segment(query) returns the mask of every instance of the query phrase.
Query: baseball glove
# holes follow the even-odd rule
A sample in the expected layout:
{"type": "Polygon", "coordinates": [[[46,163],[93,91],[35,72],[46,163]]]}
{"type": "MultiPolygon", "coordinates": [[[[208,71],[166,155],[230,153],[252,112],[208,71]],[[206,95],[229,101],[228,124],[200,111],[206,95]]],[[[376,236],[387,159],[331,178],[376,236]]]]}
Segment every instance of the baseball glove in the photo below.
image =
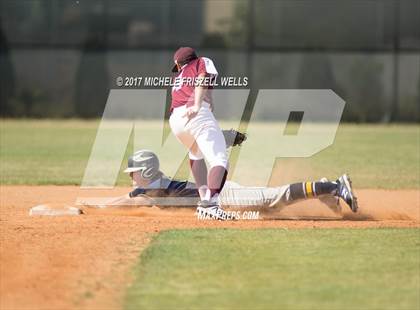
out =
{"type": "Polygon", "coordinates": [[[233,129],[229,129],[231,130],[223,130],[222,132],[225,138],[227,148],[228,147],[235,146],[239,145],[240,147],[242,144],[247,138],[246,134],[239,132],[233,129]]]}

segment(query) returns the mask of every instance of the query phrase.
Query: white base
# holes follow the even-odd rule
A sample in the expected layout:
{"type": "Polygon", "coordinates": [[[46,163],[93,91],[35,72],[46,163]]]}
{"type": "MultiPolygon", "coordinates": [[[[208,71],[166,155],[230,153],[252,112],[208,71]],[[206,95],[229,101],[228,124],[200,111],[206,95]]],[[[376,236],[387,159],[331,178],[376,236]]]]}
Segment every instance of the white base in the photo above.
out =
{"type": "Polygon", "coordinates": [[[50,205],[38,205],[36,206],[31,208],[29,212],[30,217],[31,216],[68,216],[81,215],[83,212],[78,208],[70,206],[63,206],[58,208],[49,206],[50,205]]]}

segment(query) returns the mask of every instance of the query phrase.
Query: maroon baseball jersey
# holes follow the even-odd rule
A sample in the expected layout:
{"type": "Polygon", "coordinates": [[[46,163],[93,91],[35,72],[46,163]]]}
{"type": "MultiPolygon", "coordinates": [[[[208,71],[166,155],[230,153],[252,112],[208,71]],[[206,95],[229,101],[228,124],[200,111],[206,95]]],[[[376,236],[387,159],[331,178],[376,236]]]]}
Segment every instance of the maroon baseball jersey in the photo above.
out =
{"type": "MultiPolygon", "coordinates": [[[[185,105],[189,107],[194,104],[194,97],[195,87],[194,83],[189,82],[185,79],[189,78],[193,79],[198,77],[200,74],[204,73],[208,77],[213,79],[216,77],[217,73],[212,61],[207,58],[201,57],[193,60],[183,67],[180,71],[174,78],[175,79],[179,78],[182,83],[176,83],[172,88],[172,99],[171,110],[178,107],[185,105]]],[[[213,87],[211,86],[207,86],[208,89],[205,94],[203,100],[211,104],[212,102],[212,96],[211,92],[213,87]]]]}

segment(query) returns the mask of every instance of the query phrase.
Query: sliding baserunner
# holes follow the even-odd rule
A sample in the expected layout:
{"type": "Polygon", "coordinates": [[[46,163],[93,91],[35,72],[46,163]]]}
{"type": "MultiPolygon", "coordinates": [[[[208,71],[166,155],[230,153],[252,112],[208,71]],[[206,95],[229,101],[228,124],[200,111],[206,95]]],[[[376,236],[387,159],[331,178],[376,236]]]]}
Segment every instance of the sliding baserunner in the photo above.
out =
{"type": "MultiPolygon", "coordinates": [[[[335,181],[330,181],[324,178],[319,181],[294,183],[276,187],[250,187],[242,186],[234,182],[227,181],[219,196],[221,206],[225,208],[245,208],[253,210],[258,210],[262,208],[274,208],[279,209],[305,199],[318,199],[327,205],[335,212],[340,212],[339,198],[343,200],[354,213],[358,210],[357,199],[354,194],[350,178],[345,173],[335,181]]],[[[159,207],[172,206],[195,206],[200,199],[200,194],[195,183],[184,181],[175,180],[168,177],[160,170],[159,160],[156,154],[149,150],[140,150],[128,158],[128,166],[125,171],[133,179],[134,189],[125,196],[110,199],[106,204],[115,206],[122,205],[144,205],[145,199],[150,199],[150,203],[159,207]]],[[[85,201],[80,204],[91,205],[96,204],[85,201]]],[[[215,215],[214,219],[223,219],[215,215]]]]}

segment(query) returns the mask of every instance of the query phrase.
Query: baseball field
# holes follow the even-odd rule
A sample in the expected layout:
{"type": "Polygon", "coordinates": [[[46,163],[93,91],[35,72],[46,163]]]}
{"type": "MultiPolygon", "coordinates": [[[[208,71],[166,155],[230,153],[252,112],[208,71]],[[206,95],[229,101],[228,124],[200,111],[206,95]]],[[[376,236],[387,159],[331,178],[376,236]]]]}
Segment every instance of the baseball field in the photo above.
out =
{"type": "MultiPolygon", "coordinates": [[[[309,158],[253,161],[254,153],[239,154],[252,168],[235,172],[235,179],[242,183],[264,182],[258,172],[273,167],[269,185],[274,186],[297,181],[316,180],[322,177],[333,179],[344,173],[349,173],[359,200],[359,212],[353,215],[343,203],[343,218],[338,218],[326,207],[314,200],[261,214],[260,219],[226,222],[197,220],[192,209],[160,209],[153,207],[96,210],[87,208],[80,216],[29,216],[30,207],[45,203],[53,207],[73,206],[78,197],[107,197],[125,194],[130,190],[130,180],[122,172],[126,163],[122,163],[116,187],[109,190],[79,189],[99,125],[99,120],[14,120],[2,119],[0,131],[0,172],[1,176],[0,235],[0,309],[215,309],[420,309],[420,125],[383,125],[341,124],[333,145],[309,158]]],[[[270,151],[278,134],[270,123],[261,123],[249,138],[265,142],[265,151],[270,151]]],[[[149,121],[142,123],[144,143],[161,138],[161,123],[149,121]]],[[[171,153],[167,158],[161,158],[163,168],[170,164],[171,153]]],[[[134,151],[132,142],[127,146],[125,158],[134,151]]],[[[231,128],[233,124],[221,122],[222,128],[231,128]]]]}

